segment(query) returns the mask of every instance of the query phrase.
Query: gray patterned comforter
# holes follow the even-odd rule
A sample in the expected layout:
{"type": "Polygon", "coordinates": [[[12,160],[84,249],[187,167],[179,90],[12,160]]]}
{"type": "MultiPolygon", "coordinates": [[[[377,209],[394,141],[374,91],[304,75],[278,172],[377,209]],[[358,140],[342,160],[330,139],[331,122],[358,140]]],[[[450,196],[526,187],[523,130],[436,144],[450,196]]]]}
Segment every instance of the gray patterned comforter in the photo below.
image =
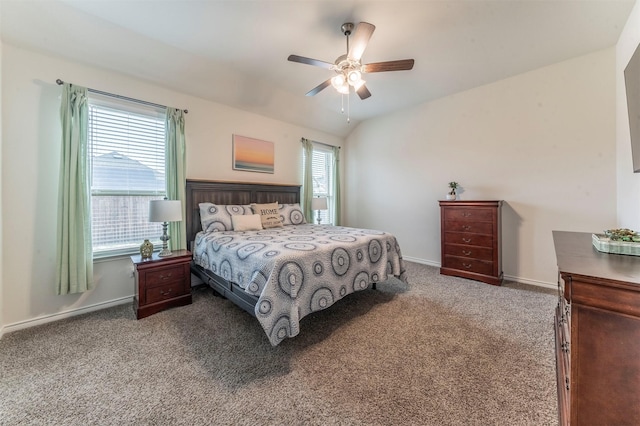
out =
{"type": "Polygon", "coordinates": [[[254,231],[239,232],[231,231],[198,233],[195,240],[194,257],[195,263],[238,285],[248,293],[259,297],[255,309],[255,314],[273,346],[278,345],[284,338],[296,336],[299,332],[299,321],[308,314],[329,307],[338,300],[353,292],[365,289],[372,283],[384,281],[392,275],[406,282],[406,273],[399,246],[394,235],[381,231],[321,225],[304,224],[254,231]]]}

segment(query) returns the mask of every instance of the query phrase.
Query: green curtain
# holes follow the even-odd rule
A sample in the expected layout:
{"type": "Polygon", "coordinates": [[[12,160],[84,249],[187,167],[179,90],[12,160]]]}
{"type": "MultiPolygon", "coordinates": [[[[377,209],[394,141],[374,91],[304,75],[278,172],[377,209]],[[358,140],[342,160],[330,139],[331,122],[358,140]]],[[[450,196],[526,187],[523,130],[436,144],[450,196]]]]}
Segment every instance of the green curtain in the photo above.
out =
{"type": "Polygon", "coordinates": [[[341,225],[341,205],[340,182],[340,167],[339,169],[340,162],[339,158],[340,154],[340,147],[335,146],[332,148],[333,152],[333,173],[334,171],[333,181],[334,215],[334,225],[338,226],[341,225]]]}
{"type": "Polygon", "coordinates": [[[185,123],[183,110],[172,108],[167,108],[166,113],[165,127],[166,133],[166,182],[167,198],[171,200],[180,200],[182,204],[182,208],[183,220],[179,222],[170,222],[168,227],[170,238],[169,242],[171,250],[185,249],[187,246],[186,238],[185,211],[186,163],[185,123]]]}
{"type": "Polygon", "coordinates": [[[302,194],[302,209],[308,223],[314,223],[313,218],[314,218],[311,203],[313,196],[312,160],[313,154],[313,145],[310,140],[303,138],[301,140],[303,146],[304,160],[302,194]]]}
{"type": "Polygon", "coordinates": [[[56,290],[59,295],[83,292],[93,288],[93,270],[91,224],[91,204],[88,147],[88,112],[87,89],[64,82],[63,86],[60,111],[62,131],[61,166],[59,184],[57,236],[57,269],[56,290]]]}

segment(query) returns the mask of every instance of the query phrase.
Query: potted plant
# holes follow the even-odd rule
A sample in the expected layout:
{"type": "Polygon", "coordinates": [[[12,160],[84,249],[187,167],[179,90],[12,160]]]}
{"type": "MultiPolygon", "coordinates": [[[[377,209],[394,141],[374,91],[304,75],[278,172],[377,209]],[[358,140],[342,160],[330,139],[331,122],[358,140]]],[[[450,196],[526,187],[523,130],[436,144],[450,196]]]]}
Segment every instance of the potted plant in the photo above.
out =
{"type": "Polygon", "coordinates": [[[451,183],[450,181],[448,185],[450,189],[450,190],[446,197],[447,200],[455,200],[456,198],[456,190],[459,186],[459,184],[457,182],[453,181],[451,183]]]}

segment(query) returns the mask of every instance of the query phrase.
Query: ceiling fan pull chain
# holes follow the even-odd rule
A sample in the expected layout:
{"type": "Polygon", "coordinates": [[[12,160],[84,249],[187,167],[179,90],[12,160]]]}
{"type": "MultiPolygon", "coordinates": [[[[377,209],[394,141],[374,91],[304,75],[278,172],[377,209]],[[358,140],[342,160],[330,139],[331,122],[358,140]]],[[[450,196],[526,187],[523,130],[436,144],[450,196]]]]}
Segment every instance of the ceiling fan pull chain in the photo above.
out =
{"type": "Polygon", "coordinates": [[[347,123],[350,124],[350,88],[347,94],[347,123]]]}

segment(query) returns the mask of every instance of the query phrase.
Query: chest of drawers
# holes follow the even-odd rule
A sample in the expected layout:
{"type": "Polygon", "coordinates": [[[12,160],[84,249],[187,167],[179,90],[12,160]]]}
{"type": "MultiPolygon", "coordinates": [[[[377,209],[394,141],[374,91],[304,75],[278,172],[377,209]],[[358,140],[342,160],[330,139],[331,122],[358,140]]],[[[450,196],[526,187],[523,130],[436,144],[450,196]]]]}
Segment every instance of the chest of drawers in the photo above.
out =
{"type": "Polygon", "coordinates": [[[615,425],[640,425],[640,257],[635,256],[601,253],[592,247],[591,233],[552,231],[559,271],[558,288],[558,303],[555,316],[555,344],[559,425],[615,425]]]}
{"type": "Polygon", "coordinates": [[[501,261],[501,200],[481,201],[440,201],[441,219],[441,263],[440,274],[449,275],[472,279],[495,285],[501,285],[503,275],[501,261]]]}
{"type": "Polygon", "coordinates": [[[154,252],[152,259],[141,259],[140,255],[130,256],[134,265],[135,287],[134,310],[138,319],[143,318],[171,307],[186,305],[192,302],[190,275],[191,252],[184,250],[177,250],[170,256],[161,258],[154,252]]]}

